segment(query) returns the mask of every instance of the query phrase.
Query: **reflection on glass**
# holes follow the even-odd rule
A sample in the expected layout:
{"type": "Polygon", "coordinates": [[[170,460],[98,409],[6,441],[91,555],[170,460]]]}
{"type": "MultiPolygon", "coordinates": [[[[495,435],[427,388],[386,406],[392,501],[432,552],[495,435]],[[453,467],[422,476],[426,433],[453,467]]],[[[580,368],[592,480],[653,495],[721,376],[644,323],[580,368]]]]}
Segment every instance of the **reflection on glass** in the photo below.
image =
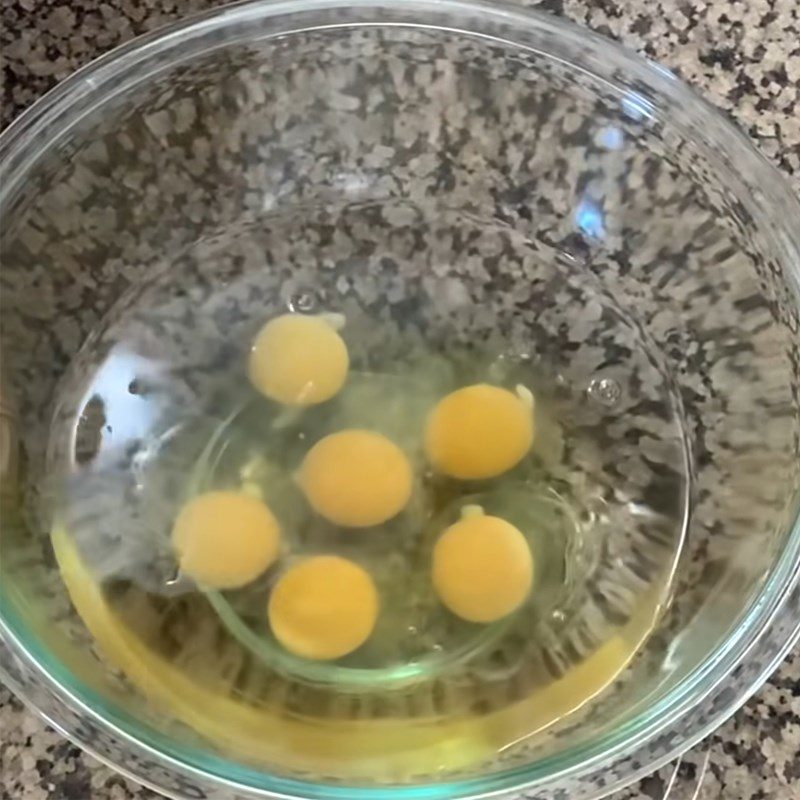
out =
{"type": "Polygon", "coordinates": [[[603,238],[605,234],[604,216],[603,211],[599,203],[592,198],[584,195],[577,207],[575,213],[575,222],[579,230],[585,235],[592,238],[599,239],[603,238]]]}
{"type": "Polygon", "coordinates": [[[599,130],[596,140],[597,145],[608,150],[621,150],[624,144],[624,138],[622,130],[615,126],[609,125],[599,130]]]}
{"type": "Polygon", "coordinates": [[[652,118],[654,114],[654,109],[652,103],[636,92],[630,91],[621,99],[621,109],[626,116],[635,121],[640,121],[652,118]]]}

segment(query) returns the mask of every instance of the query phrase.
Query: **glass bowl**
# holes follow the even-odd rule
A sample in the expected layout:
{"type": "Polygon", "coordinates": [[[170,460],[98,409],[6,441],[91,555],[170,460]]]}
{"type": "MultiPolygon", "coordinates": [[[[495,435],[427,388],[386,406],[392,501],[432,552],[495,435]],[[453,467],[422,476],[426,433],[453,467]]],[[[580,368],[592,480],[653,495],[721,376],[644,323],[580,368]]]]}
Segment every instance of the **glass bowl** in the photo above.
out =
{"type": "MultiPolygon", "coordinates": [[[[1,648],[3,679],[59,730],[102,760],[163,793],[182,798],[461,798],[525,789],[529,798],[597,798],[658,768],[705,736],[748,697],[791,647],[800,630],[800,293],[800,206],[782,179],[729,123],[664,70],[592,34],[534,12],[469,2],[295,0],[236,4],[139,39],[80,70],[2,133],[2,529],[1,648]],[[573,606],[541,605],[401,670],[356,660],[321,669],[277,656],[274,643],[254,639],[242,598],[212,593],[206,598],[230,631],[214,646],[237,647],[233,688],[253,659],[303,677],[302,689],[280,695],[284,708],[315,708],[316,722],[304,727],[225,717],[178,650],[159,662],[132,632],[173,601],[169,593],[120,620],[109,611],[107,580],[142,576],[143,552],[160,545],[140,537],[174,512],[177,475],[197,484],[225,469],[232,451],[216,444],[249,437],[226,387],[197,377],[239,369],[256,321],[287,310],[343,313],[370,425],[400,425],[392,380],[424,403],[448,382],[445,367],[408,366],[408,341],[459,341],[466,370],[486,367],[490,376],[533,375],[574,417],[570,426],[540,424],[550,406],[537,396],[537,467],[559,475],[558,491],[517,506],[520,520],[546,520],[549,533],[532,544],[542,563],[573,578],[573,606]],[[470,707],[469,725],[444,729],[431,722],[450,702],[453,671],[494,691],[470,707]],[[93,505],[82,496],[65,523],[54,515],[54,480],[93,474],[93,505]],[[534,653],[552,681],[527,704],[513,705],[522,663],[534,653]],[[593,508],[559,504],[588,481],[602,489],[593,508]],[[568,528],[588,533],[566,559],[555,534],[568,528]],[[412,738],[390,728],[398,713],[416,721],[412,738]],[[397,369],[373,383],[375,352],[397,369]],[[77,518],[93,537],[81,541],[70,528],[77,518]],[[339,712],[321,710],[333,692],[339,712]]],[[[167,560],[147,562],[147,576],[181,595],[167,560]]],[[[478,698],[474,682],[456,697],[478,698]]],[[[392,589],[401,572],[381,576],[392,589]]]]}

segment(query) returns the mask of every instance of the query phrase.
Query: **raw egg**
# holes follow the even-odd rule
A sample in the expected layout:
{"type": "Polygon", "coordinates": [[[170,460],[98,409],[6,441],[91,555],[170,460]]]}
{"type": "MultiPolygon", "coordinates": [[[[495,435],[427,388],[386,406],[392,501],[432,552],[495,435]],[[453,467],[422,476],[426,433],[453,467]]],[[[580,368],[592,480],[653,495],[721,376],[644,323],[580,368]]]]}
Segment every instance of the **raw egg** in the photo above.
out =
{"type": "Polygon", "coordinates": [[[273,319],[264,326],[254,340],[249,358],[248,372],[251,383],[262,394],[282,404],[304,407],[327,401],[338,393],[346,380],[349,367],[349,357],[345,343],[330,321],[324,317],[287,314],[273,319]]]}
{"type": "Polygon", "coordinates": [[[456,615],[470,622],[489,623],[507,616],[522,604],[530,592],[533,576],[533,559],[525,537],[516,527],[501,518],[484,514],[480,508],[470,507],[460,520],[445,530],[435,544],[433,555],[432,579],[435,590],[444,605],[456,615]]]}
{"type": "Polygon", "coordinates": [[[259,499],[247,494],[230,491],[212,491],[193,498],[179,512],[172,529],[172,542],[182,571],[202,585],[210,588],[225,589],[240,587],[254,580],[272,564],[278,555],[280,536],[279,524],[269,508],[259,499]]]}
{"type": "Polygon", "coordinates": [[[296,655],[315,660],[329,660],[339,658],[353,651],[363,644],[371,634],[377,618],[379,606],[378,592],[370,575],[358,564],[337,556],[325,555],[311,557],[290,568],[279,580],[273,590],[268,603],[268,619],[274,635],[285,648],[296,655]]]}
{"type": "Polygon", "coordinates": [[[534,431],[532,402],[525,393],[516,394],[506,389],[486,384],[477,384],[456,390],[440,400],[428,417],[424,439],[426,454],[436,470],[449,476],[466,480],[486,479],[500,475],[518,464],[531,447],[534,431]]]}
{"type": "Polygon", "coordinates": [[[412,469],[402,449],[380,433],[359,429],[346,429],[325,437],[315,444],[304,458],[298,474],[298,481],[310,504],[321,516],[338,525],[355,528],[373,526],[389,520],[401,511],[409,501],[412,490],[412,469]]]}

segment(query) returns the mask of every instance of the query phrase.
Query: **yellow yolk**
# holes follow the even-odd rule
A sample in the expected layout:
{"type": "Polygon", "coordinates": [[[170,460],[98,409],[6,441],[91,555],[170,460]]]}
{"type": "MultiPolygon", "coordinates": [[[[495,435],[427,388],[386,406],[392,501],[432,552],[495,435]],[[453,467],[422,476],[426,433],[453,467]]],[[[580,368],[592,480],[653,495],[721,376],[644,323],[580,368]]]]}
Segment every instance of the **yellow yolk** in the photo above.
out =
{"type": "Polygon", "coordinates": [[[470,622],[487,623],[503,618],[520,606],[529,594],[533,577],[533,559],[525,538],[518,529],[501,518],[480,514],[465,517],[445,530],[434,547],[432,578],[434,587],[443,604],[456,615],[470,622]]]}
{"type": "Polygon", "coordinates": [[[403,509],[410,499],[412,488],[412,471],[406,456],[400,448],[381,434],[365,430],[349,429],[332,434],[317,442],[306,455],[298,475],[299,483],[312,507],[321,515],[333,523],[347,527],[366,527],[379,524],[393,517],[403,509]]]}
{"type": "Polygon", "coordinates": [[[349,357],[345,343],[329,322],[320,317],[287,314],[273,319],[264,326],[254,340],[249,359],[248,370],[250,381],[259,392],[280,403],[301,407],[321,403],[335,396],[344,384],[349,369],[349,357]]]}
{"type": "Polygon", "coordinates": [[[173,525],[172,542],[182,571],[202,585],[211,588],[224,589],[240,587],[254,580],[272,564],[278,555],[280,532],[279,524],[268,507],[256,497],[231,491],[212,491],[193,498],[180,511],[173,525]]]}
{"type": "Polygon", "coordinates": [[[490,478],[499,475],[515,466],[528,452],[532,444],[534,430],[532,407],[523,398],[505,389],[485,384],[477,384],[454,391],[439,402],[428,417],[424,441],[426,453],[433,466],[440,472],[456,478],[470,480],[490,478]]]}
{"type": "Polygon", "coordinates": [[[309,659],[328,660],[339,658],[355,650],[365,642],[373,630],[378,614],[379,603],[377,590],[371,577],[362,567],[346,559],[335,556],[314,556],[291,568],[280,578],[273,590],[268,603],[268,617],[273,633],[283,646],[292,653],[309,659]]]}

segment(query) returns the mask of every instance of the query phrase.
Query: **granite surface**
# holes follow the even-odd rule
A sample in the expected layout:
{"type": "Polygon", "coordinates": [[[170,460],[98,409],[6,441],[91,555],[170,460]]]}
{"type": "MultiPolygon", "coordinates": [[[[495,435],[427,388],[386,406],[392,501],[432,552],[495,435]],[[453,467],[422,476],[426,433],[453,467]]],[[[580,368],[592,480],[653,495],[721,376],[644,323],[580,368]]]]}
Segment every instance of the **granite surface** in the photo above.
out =
{"type": "MultiPolygon", "coordinates": [[[[787,174],[795,187],[800,189],[800,12],[794,0],[748,4],[727,2],[645,2],[641,0],[586,2],[547,0],[539,5],[590,26],[669,66],[744,126],[763,151],[787,174]]],[[[790,657],[764,688],[705,745],[689,756],[677,770],[666,769],[619,796],[627,800],[662,798],[669,786],[672,798],[710,800],[793,800],[800,795],[800,657],[790,657]]],[[[4,1],[3,54],[5,71],[3,121],[8,122],[50,86],[96,55],[133,36],[176,17],[214,4],[199,1],[42,2],[38,0],[4,1]]],[[[101,766],[45,726],[3,689],[0,693],[0,799],[5,800],[72,800],[158,797],[101,766]]]]}

